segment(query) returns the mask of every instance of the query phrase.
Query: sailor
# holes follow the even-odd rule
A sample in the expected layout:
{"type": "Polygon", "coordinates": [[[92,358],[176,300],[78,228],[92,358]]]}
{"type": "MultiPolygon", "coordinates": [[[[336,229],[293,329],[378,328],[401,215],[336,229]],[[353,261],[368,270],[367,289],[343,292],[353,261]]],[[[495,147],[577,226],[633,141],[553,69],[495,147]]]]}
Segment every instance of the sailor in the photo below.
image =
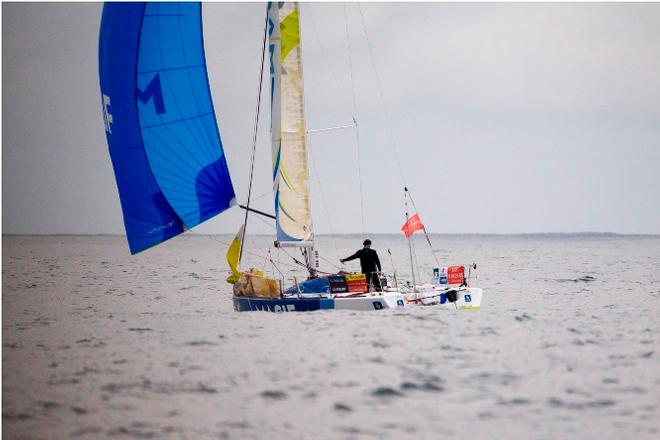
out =
{"type": "Polygon", "coordinates": [[[363,243],[363,249],[358,250],[356,253],[346,258],[340,260],[341,263],[359,258],[361,266],[361,271],[366,275],[367,281],[371,290],[382,291],[379,276],[380,271],[381,273],[381,264],[377,252],[371,248],[371,241],[367,238],[363,243]]]}

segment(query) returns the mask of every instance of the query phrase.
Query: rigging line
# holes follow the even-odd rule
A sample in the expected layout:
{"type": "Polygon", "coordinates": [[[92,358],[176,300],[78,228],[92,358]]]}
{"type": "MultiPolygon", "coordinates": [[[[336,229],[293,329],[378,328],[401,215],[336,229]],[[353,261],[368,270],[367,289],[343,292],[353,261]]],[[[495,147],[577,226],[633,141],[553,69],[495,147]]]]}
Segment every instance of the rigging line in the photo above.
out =
{"type": "MultiPolygon", "coordinates": [[[[205,237],[224,245],[229,246],[232,244],[222,240],[218,239],[214,236],[210,235],[203,235],[203,237],[205,237]]],[[[245,253],[260,259],[266,259],[268,258],[261,255],[251,251],[245,250],[245,253]]],[[[293,267],[294,269],[298,269],[298,264],[280,263],[278,259],[278,264],[285,266],[293,267]]],[[[241,245],[242,249],[243,245],[241,245]]]]}
{"type": "Polygon", "coordinates": [[[312,12],[310,7],[307,8],[312,25],[312,29],[319,45],[320,51],[324,60],[333,79],[338,89],[343,102],[350,114],[352,119],[355,119],[354,115],[347,100],[334,72],[332,69],[327,57],[326,53],[320,38],[317,32],[316,25],[312,12]]]}
{"type": "MultiPolygon", "coordinates": [[[[281,255],[280,248],[278,247],[275,249],[277,250],[276,255],[277,253],[277,264],[279,265],[281,261],[281,255]]],[[[284,276],[280,271],[281,277],[282,275],[282,280],[284,280],[284,276]]]]}
{"type": "MultiPolygon", "coordinates": [[[[414,201],[407,188],[402,166],[397,147],[396,139],[394,135],[389,111],[385,101],[381,83],[376,66],[371,43],[369,37],[364,17],[360,3],[357,3],[361,21],[365,36],[372,66],[375,76],[380,98],[382,103],[391,140],[391,145],[396,159],[397,165],[402,182],[406,191],[409,196],[414,209],[417,211],[414,201]]],[[[424,225],[423,229],[425,236],[437,265],[440,266],[439,262],[435,254],[428,234],[424,225]]]]}
{"type": "MultiPolygon", "coordinates": [[[[431,250],[432,255],[436,263],[437,267],[441,267],[440,263],[436,254],[425,226],[422,221],[422,228],[427,242],[431,250]]],[[[406,193],[408,197],[411,201],[413,208],[415,212],[419,212],[415,204],[414,200],[410,191],[407,187],[404,187],[406,193]]]]}
{"type": "Polygon", "coordinates": [[[413,281],[413,287],[416,281],[415,278],[415,273],[413,256],[412,243],[412,235],[410,232],[408,224],[409,220],[408,209],[408,202],[407,191],[404,191],[404,196],[405,214],[406,224],[405,222],[406,227],[405,234],[407,238],[409,251],[411,269],[411,273],[413,281]]]}
{"type": "MultiPolygon", "coordinates": [[[[308,138],[308,151],[312,160],[312,165],[313,169],[319,188],[323,205],[331,234],[335,235],[334,234],[334,230],[331,219],[321,181],[320,176],[317,170],[316,162],[315,157],[313,152],[313,148],[310,147],[308,138]]],[[[333,245],[337,253],[339,253],[335,242],[333,239],[333,245]]]]}
{"type": "Polygon", "coordinates": [[[285,249],[280,247],[281,251],[290,258],[299,266],[303,267],[308,270],[309,268],[310,270],[310,266],[302,262],[296,258],[290,255],[285,249]]]}
{"type": "Polygon", "coordinates": [[[359,128],[357,120],[357,115],[356,96],[353,72],[353,68],[350,43],[350,37],[348,19],[346,4],[343,7],[345,19],[346,41],[347,52],[348,54],[350,78],[352,94],[353,112],[353,122],[355,126],[355,132],[357,156],[358,174],[360,198],[360,208],[362,232],[362,238],[365,238],[364,204],[363,187],[361,168],[360,141],[359,132],[359,128]]]}
{"type": "Polygon", "coordinates": [[[388,109],[385,103],[381,82],[379,77],[374,58],[372,48],[360,3],[358,2],[357,4],[362,24],[366,39],[371,62],[375,75],[381,101],[383,106],[388,128],[392,142],[392,147],[396,160],[402,182],[406,187],[406,184],[400,158],[398,154],[396,142],[393,131],[390,117],[388,109]]]}
{"type": "Polygon", "coordinates": [[[304,266],[302,267],[307,267],[307,265],[306,264],[301,262],[297,259],[288,253],[285,248],[280,247],[280,248],[285,255],[286,255],[299,265],[304,266]]]}
{"type": "Polygon", "coordinates": [[[336,130],[338,129],[355,128],[355,124],[351,124],[349,125],[345,125],[330,127],[317,129],[307,130],[306,133],[307,134],[317,133],[322,132],[336,130]]]}
{"type": "Polygon", "coordinates": [[[417,280],[421,283],[422,283],[422,279],[420,276],[418,258],[416,251],[416,248],[414,242],[414,238],[413,240],[411,236],[411,242],[413,251],[414,259],[414,266],[413,270],[415,270],[417,274],[417,280]]]}
{"type": "Polygon", "coordinates": [[[264,260],[262,268],[262,272],[266,273],[266,269],[265,269],[268,262],[271,261],[272,263],[271,248],[273,246],[269,246],[267,251],[266,258],[264,258],[264,260]]]}
{"type": "Polygon", "coordinates": [[[342,270],[342,268],[338,266],[334,263],[329,260],[321,255],[319,255],[319,259],[320,258],[325,261],[331,266],[332,266],[338,270],[342,270]]]}
{"type": "MultiPolygon", "coordinates": [[[[293,268],[294,271],[300,267],[307,268],[308,270],[309,266],[292,256],[282,248],[276,248],[280,251],[284,252],[287,256],[293,260],[295,264],[281,262],[278,254],[277,265],[288,266],[289,268],[293,268]]],[[[263,259],[275,263],[272,259],[272,253],[270,258],[251,251],[245,250],[245,253],[257,258],[263,259]]],[[[228,246],[232,244],[225,241],[221,240],[216,237],[212,235],[203,235],[203,236],[221,244],[228,246]]],[[[326,274],[333,274],[331,273],[318,270],[314,269],[318,272],[326,274]]],[[[282,274],[278,267],[278,273],[282,274]]],[[[243,248],[243,241],[240,247],[243,248]]]]}
{"type": "Polygon", "coordinates": [[[276,227],[270,222],[266,220],[259,216],[255,216],[254,218],[255,218],[267,225],[271,228],[271,229],[276,230],[276,227]]]}
{"type": "Polygon", "coordinates": [[[299,260],[288,253],[285,249],[280,247],[279,249],[283,252],[290,258],[298,265],[308,270],[309,271],[310,269],[317,273],[319,273],[327,275],[333,275],[334,273],[321,270],[317,268],[312,267],[309,265],[299,260]]]}
{"type": "MultiPolygon", "coordinates": [[[[421,283],[421,279],[420,275],[419,268],[418,256],[416,252],[416,247],[415,247],[413,234],[412,233],[409,239],[412,252],[411,253],[411,269],[416,272],[417,280],[421,283]]],[[[407,199],[410,198],[409,193],[406,188],[405,194],[406,198],[406,211],[408,211],[407,199]]]]}
{"type": "MultiPolygon", "coordinates": [[[[420,276],[419,269],[418,257],[416,252],[416,248],[414,244],[414,239],[411,233],[410,242],[412,248],[411,261],[412,270],[417,272],[417,278],[421,284],[422,280],[420,276]]],[[[410,193],[407,187],[404,187],[404,196],[406,200],[406,211],[408,211],[407,201],[409,198],[413,206],[413,209],[417,210],[415,206],[410,193]]],[[[427,238],[428,241],[428,235],[427,238]]],[[[430,240],[429,243],[430,246],[430,240]]]]}
{"type": "MultiPolygon", "coordinates": [[[[280,283],[283,283],[284,279],[284,275],[280,270],[273,260],[272,253],[271,254],[271,249],[269,246],[269,260],[271,264],[272,268],[273,277],[275,277],[275,270],[279,273],[280,277],[280,283]]],[[[279,263],[279,252],[278,254],[278,265],[279,263]]],[[[280,288],[282,287],[280,284],[280,288]]]]}
{"type": "MultiPolygon", "coordinates": [[[[268,32],[267,33],[268,23],[268,13],[267,11],[264,23],[263,40],[261,54],[261,63],[259,73],[258,90],[255,115],[255,119],[253,137],[251,158],[249,184],[246,205],[245,215],[241,242],[244,243],[247,226],[253,180],[255,158],[258,128],[262,90],[265,59],[265,51],[268,32]]],[[[239,255],[239,265],[242,258],[243,248],[241,245],[239,255]]]]}
{"type": "Polygon", "coordinates": [[[268,195],[272,195],[273,193],[272,189],[268,190],[268,191],[257,196],[252,199],[254,201],[259,200],[264,197],[268,195]]]}
{"type": "MultiPolygon", "coordinates": [[[[204,237],[221,244],[225,245],[229,247],[233,243],[230,243],[220,239],[213,235],[199,234],[199,236],[204,237]]],[[[259,258],[264,258],[264,257],[258,254],[248,251],[245,252],[259,258]]],[[[241,248],[243,245],[243,243],[241,243],[241,248]]]]}

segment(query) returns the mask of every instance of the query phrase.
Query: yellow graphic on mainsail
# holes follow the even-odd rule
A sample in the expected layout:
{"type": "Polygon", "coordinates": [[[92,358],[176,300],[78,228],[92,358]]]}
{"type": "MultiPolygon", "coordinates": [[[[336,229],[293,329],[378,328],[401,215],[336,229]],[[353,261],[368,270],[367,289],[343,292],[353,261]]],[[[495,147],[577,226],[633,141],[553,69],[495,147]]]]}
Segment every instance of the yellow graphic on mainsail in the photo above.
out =
{"type": "Polygon", "coordinates": [[[298,10],[296,9],[283,19],[280,25],[280,32],[282,44],[281,50],[280,61],[284,62],[285,59],[291,50],[300,45],[300,31],[298,10]]]}
{"type": "Polygon", "coordinates": [[[309,195],[309,177],[306,146],[306,131],[304,117],[303,82],[300,36],[299,8],[297,3],[284,3],[270,2],[269,7],[269,48],[271,67],[271,122],[275,203],[275,209],[277,220],[277,237],[279,241],[290,241],[309,240],[312,235],[311,209],[309,195]]]}
{"type": "Polygon", "coordinates": [[[242,225],[229,247],[226,255],[227,261],[232,273],[227,279],[226,281],[231,284],[235,284],[240,277],[239,266],[240,250],[241,252],[244,225],[242,225]]]}

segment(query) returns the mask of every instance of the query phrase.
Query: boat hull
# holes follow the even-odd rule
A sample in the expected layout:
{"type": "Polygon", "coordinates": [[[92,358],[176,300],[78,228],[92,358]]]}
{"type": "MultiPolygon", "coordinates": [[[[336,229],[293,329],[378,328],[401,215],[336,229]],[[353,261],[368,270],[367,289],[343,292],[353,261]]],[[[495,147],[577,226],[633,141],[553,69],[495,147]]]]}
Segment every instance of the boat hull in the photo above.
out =
{"type": "Polygon", "coordinates": [[[450,302],[446,290],[425,290],[418,292],[403,293],[399,292],[385,292],[381,295],[348,297],[323,298],[319,297],[305,297],[269,298],[263,297],[233,296],[233,309],[240,312],[249,311],[282,312],[301,312],[323,310],[343,310],[366,311],[392,309],[397,309],[414,306],[430,306],[455,310],[479,310],[483,293],[481,288],[458,288],[454,290],[456,294],[456,302],[450,302]]]}
{"type": "Polygon", "coordinates": [[[346,310],[365,311],[380,310],[396,308],[403,308],[407,306],[404,295],[398,293],[373,296],[366,296],[347,298],[298,298],[296,297],[277,299],[255,297],[233,296],[233,302],[234,310],[239,311],[296,312],[323,310],[346,310]]]}

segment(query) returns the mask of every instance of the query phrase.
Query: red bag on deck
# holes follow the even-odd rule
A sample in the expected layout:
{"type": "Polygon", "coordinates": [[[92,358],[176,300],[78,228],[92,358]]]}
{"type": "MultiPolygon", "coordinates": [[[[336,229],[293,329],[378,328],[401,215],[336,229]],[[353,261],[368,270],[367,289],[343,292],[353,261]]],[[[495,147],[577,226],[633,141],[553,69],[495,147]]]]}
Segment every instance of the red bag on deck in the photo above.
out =
{"type": "Polygon", "coordinates": [[[447,269],[447,284],[453,285],[456,284],[462,284],[464,281],[464,266],[448,266],[447,269]]]}

